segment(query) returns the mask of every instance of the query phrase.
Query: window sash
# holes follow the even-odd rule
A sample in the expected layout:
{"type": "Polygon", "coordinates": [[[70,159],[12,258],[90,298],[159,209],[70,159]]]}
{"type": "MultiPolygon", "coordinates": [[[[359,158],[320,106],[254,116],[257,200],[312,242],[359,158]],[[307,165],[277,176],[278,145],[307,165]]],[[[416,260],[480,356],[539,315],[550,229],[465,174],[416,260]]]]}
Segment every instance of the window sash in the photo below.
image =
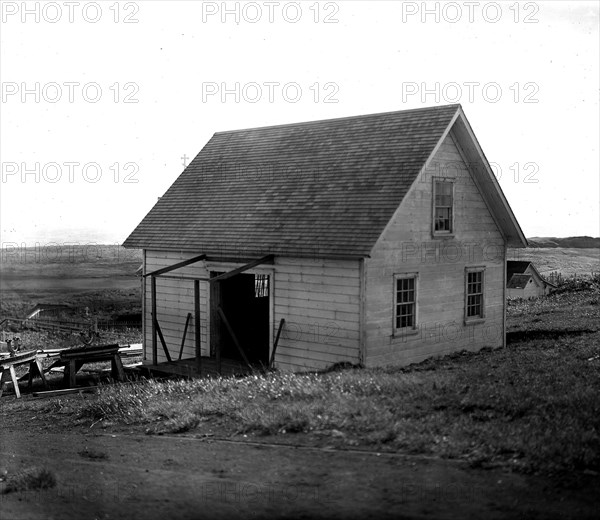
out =
{"type": "Polygon", "coordinates": [[[466,273],[466,290],[465,313],[466,318],[484,318],[484,272],[482,268],[477,270],[468,270],[466,273]]]}
{"type": "Polygon", "coordinates": [[[453,181],[434,179],[434,186],[433,190],[434,196],[434,232],[453,233],[453,181]]]}
{"type": "Polygon", "coordinates": [[[395,283],[394,330],[402,329],[416,328],[416,309],[417,297],[416,276],[412,275],[410,276],[399,276],[395,277],[395,283]]]}

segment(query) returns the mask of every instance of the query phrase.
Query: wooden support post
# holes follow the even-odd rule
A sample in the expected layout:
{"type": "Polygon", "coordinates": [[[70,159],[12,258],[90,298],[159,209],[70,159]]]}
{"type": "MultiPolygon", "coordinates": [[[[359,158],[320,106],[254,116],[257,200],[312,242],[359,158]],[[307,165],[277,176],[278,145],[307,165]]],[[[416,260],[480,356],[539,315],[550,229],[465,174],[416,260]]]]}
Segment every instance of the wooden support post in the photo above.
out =
{"type": "Polygon", "coordinates": [[[219,341],[216,343],[215,356],[216,360],[216,364],[217,374],[222,375],[221,353],[221,341],[219,337],[219,341]]]}
{"type": "Polygon", "coordinates": [[[186,318],[182,340],[178,358],[178,360],[181,360],[186,338],[188,326],[189,326],[189,322],[191,318],[191,313],[188,313],[186,317],[186,318]]]}
{"type": "Polygon", "coordinates": [[[274,362],[277,347],[281,332],[285,323],[285,319],[281,318],[278,330],[274,344],[271,356],[268,367],[271,368],[274,362]]]}
{"type": "Polygon", "coordinates": [[[111,376],[116,380],[121,382],[125,381],[125,374],[121,359],[118,353],[115,353],[111,360],[111,376]]]}
{"type": "Polygon", "coordinates": [[[5,368],[2,366],[0,366],[0,397],[2,396],[4,388],[4,383],[5,385],[4,378],[6,373],[7,373],[5,368]]]}
{"type": "Polygon", "coordinates": [[[234,343],[241,355],[244,361],[249,368],[253,371],[253,368],[248,359],[237,338],[234,332],[221,307],[219,305],[218,310],[219,314],[225,325],[234,343]]]}
{"type": "Polygon", "coordinates": [[[151,305],[152,327],[152,364],[157,366],[158,362],[157,346],[156,313],[156,279],[153,275],[151,278],[151,305]]]}
{"type": "Polygon", "coordinates": [[[78,369],[76,360],[73,359],[68,361],[65,367],[64,377],[65,381],[68,385],[68,387],[72,388],[76,386],[76,374],[78,369]]]}
{"type": "Polygon", "coordinates": [[[201,374],[201,331],[200,308],[200,287],[199,280],[194,280],[194,309],[195,317],[194,315],[195,345],[196,367],[199,377],[201,374]]]}

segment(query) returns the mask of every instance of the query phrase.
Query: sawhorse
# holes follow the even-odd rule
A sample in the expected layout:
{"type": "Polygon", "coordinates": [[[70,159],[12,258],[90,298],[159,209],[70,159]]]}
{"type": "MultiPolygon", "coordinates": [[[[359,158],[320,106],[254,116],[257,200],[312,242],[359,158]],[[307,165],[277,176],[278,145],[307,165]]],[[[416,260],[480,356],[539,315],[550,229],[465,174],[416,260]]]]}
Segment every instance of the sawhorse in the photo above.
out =
{"type": "Polygon", "coordinates": [[[37,357],[37,351],[31,351],[18,354],[12,357],[7,357],[0,360],[0,396],[2,395],[5,382],[5,374],[9,374],[13,384],[15,393],[17,398],[21,397],[18,381],[16,374],[15,367],[25,364],[29,364],[29,368],[28,389],[32,386],[34,376],[39,376],[45,388],[48,386],[44,375],[42,366],[40,361],[37,357]]]}

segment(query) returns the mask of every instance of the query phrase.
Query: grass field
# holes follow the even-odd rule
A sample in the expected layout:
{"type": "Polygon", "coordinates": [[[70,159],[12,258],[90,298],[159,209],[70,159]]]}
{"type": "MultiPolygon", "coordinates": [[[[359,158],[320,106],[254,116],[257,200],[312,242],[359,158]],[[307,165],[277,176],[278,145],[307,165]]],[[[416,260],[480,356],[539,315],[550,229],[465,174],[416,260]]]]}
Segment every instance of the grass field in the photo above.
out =
{"type": "MultiPolygon", "coordinates": [[[[508,348],[471,354],[464,352],[405,368],[343,370],[327,373],[294,374],[274,373],[236,379],[214,379],[187,381],[150,381],[104,387],[98,396],[88,399],[52,399],[42,402],[9,404],[22,410],[32,406],[52,420],[53,416],[74,424],[119,424],[151,433],[191,432],[228,437],[251,436],[270,440],[405,452],[468,460],[474,466],[501,466],[524,472],[565,473],[600,472],[600,400],[596,397],[600,383],[600,287],[597,281],[571,285],[545,299],[510,302],[508,309],[508,348]]],[[[78,262],[59,261],[33,266],[24,262],[2,265],[3,281],[12,292],[2,299],[3,308],[37,302],[44,296],[56,304],[63,301],[95,305],[97,309],[125,308],[139,300],[139,280],[131,275],[139,265],[139,258],[117,261],[117,250],[110,259],[101,255],[78,262]],[[94,288],[89,280],[120,280],[120,289],[94,288]],[[49,290],[38,298],[34,276],[49,290]],[[127,279],[131,289],[123,288],[127,279]]],[[[581,275],[597,270],[597,251],[541,249],[525,256],[534,260],[542,272],[553,270],[581,275]]]]}
{"type": "Polygon", "coordinates": [[[141,307],[140,279],[134,274],[141,264],[141,252],[136,250],[127,250],[118,246],[91,245],[87,246],[60,246],[25,249],[3,249],[0,271],[0,319],[8,317],[18,317],[39,303],[68,304],[81,312],[87,306],[94,315],[104,318],[118,313],[140,311],[141,307]]]}
{"type": "Polygon", "coordinates": [[[523,260],[532,261],[538,270],[543,275],[547,275],[552,272],[561,272],[564,278],[576,275],[580,276],[600,272],[600,248],[526,248],[522,249],[509,249],[508,256],[508,260],[523,260]]]}
{"type": "Polygon", "coordinates": [[[152,433],[191,432],[235,438],[245,436],[278,441],[405,452],[468,460],[474,466],[500,466],[519,471],[560,475],[600,471],[600,400],[596,397],[600,383],[600,286],[597,282],[581,290],[568,291],[540,300],[517,302],[509,307],[509,345],[504,349],[471,354],[464,352],[405,368],[373,369],[350,369],[327,373],[292,374],[276,373],[233,379],[154,381],[105,387],[94,399],[61,401],[62,414],[66,411],[73,421],[117,423],[152,433]]]}

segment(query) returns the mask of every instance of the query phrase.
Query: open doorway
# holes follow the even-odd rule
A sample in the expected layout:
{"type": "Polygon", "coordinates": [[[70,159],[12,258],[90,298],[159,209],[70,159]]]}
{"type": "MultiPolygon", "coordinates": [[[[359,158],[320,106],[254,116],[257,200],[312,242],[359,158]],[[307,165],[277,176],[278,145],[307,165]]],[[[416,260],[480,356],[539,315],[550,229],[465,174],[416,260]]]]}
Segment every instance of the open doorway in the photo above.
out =
{"type": "MultiPolygon", "coordinates": [[[[244,352],[250,363],[262,363],[267,366],[269,358],[269,314],[270,276],[265,274],[250,274],[244,273],[211,284],[211,356],[215,356],[217,345],[221,345],[221,357],[241,361],[242,357],[227,326],[224,322],[218,310],[220,307],[244,352]]],[[[211,278],[223,274],[219,272],[211,272],[211,278]]]]}

